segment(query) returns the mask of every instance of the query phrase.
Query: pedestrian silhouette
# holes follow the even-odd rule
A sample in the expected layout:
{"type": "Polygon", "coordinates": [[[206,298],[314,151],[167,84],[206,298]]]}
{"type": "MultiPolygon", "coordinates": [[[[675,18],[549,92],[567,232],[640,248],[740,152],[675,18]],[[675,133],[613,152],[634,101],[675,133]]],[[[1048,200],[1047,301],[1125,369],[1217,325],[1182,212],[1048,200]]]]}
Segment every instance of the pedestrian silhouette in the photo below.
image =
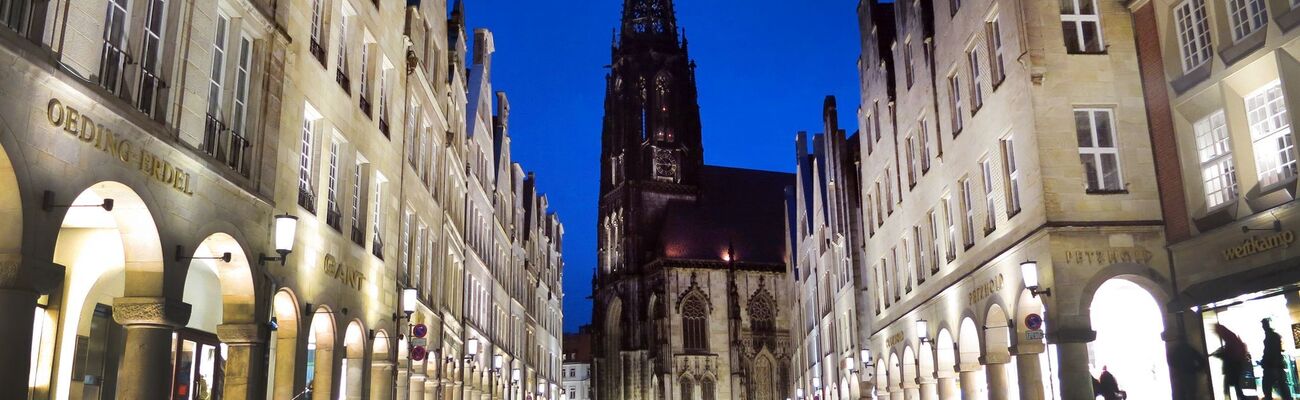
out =
{"type": "Polygon", "coordinates": [[[1224,326],[1216,323],[1214,329],[1223,344],[1220,348],[1215,351],[1211,355],[1221,359],[1223,365],[1222,370],[1225,391],[1229,388],[1234,388],[1237,400],[1252,399],[1254,397],[1247,397],[1243,391],[1242,384],[1245,368],[1250,367],[1250,360],[1246,346],[1240,337],[1224,326]]]}
{"type": "Polygon", "coordinates": [[[1259,361],[1263,369],[1262,388],[1264,399],[1271,400],[1274,389],[1280,392],[1283,399],[1292,400],[1290,388],[1287,384],[1285,376],[1285,364],[1282,355],[1281,336],[1272,329],[1269,317],[1260,321],[1265,334],[1263,358],[1259,361]]]}
{"type": "Polygon", "coordinates": [[[1126,392],[1120,390],[1116,378],[1109,372],[1107,367],[1104,365],[1099,378],[1094,379],[1094,393],[1106,400],[1126,400],[1126,392]]]}

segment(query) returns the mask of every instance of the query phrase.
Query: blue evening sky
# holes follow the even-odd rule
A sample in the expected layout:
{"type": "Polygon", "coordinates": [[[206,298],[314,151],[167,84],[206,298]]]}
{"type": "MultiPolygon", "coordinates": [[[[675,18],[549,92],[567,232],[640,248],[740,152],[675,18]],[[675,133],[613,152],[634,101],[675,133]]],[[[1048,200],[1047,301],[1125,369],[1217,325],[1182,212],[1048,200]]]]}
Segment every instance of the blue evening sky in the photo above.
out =
{"type": "MultiPolygon", "coordinates": [[[[859,50],[855,0],[676,0],[678,24],[687,31],[691,56],[696,59],[706,164],[792,172],[794,168],[794,138],[797,131],[821,132],[821,105],[826,95],[837,95],[842,127],[852,133],[859,99],[856,66],[859,50]]],[[[611,31],[618,26],[623,0],[524,1],[516,0],[467,0],[465,5],[469,27],[486,27],[494,31],[496,47],[493,63],[494,88],[508,93],[511,104],[511,129],[514,159],[538,175],[539,185],[565,224],[564,323],[566,331],[574,331],[591,319],[591,282],[596,264],[596,222],[605,66],[610,62],[611,31]]]]}

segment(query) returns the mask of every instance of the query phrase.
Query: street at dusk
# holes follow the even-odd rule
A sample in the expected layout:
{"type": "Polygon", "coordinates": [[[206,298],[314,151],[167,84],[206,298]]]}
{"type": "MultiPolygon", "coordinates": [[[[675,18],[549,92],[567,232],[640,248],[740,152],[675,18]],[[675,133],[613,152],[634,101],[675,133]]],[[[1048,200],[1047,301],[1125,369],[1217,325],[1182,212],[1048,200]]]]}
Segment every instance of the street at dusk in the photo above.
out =
{"type": "Polygon", "coordinates": [[[503,0],[0,0],[0,216],[0,400],[1249,400],[1300,398],[1300,209],[1294,108],[1300,89],[1300,0],[593,0],[562,2],[503,0]]]}

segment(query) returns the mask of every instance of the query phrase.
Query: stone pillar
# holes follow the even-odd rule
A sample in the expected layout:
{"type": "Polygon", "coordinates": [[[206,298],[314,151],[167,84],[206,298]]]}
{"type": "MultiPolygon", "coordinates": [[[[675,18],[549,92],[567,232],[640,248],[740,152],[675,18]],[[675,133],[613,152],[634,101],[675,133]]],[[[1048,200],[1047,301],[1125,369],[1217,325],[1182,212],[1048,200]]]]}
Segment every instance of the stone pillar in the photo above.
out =
{"type": "Polygon", "coordinates": [[[265,340],[269,335],[266,326],[261,324],[224,324],[217,327],[217,335],[221,342],[227,345],[227,354],[224,371],[223,398],[229,400],[249,400],[262,398],[265,394],[264,386],[266,381],[265,364],[265,340]]]}
{"type": "Polygon", "coordinates": [[[184,326],[190,317],[191,306],[179,300],[148,297],[122,297],[114,299],[113,312],[114,320],[125,329],[125,346],[120,361],[124,367],[118,371],[116,399],[162,400],[169,399],[172,386],[172,337],[175,327],[184,326]]]}
{"type": "MultiPolygon", "coordinates": [[[[908,400],[919,400],[920,396],[919,392],[919,388],[915,380],[910,381],[905,381],[902,385],[904,398],[908,400]]],[[[915,368],[914,366],[911,368],[915,368]]]]}
{"type": "Polygon", "coordinates": [[[988,387],[988,399],[1005,399],[1009,398],[1010,389],[1007,377],[1007,363],[1003,362],[985,364],[985,370],[988,387]]]}
{"type": "Polygon", "coordinates": [[[950,373],[939,373],[937,380],[937,393],[938,399],[946,400],[958,398],[959,394],[956,377],[950,373]]]}
{"type": "Polygon", "coordinates": [[[961,399],[979,399],[981,385],[986,384],[979,378],[980,367],[977,365],[964,365],[960,367],[959,375],[961,399]]]}
{"type": "Polygon", "coordinates": [[[1088,367],[1088,355],[1086,342],[1056,343],[1059,363],[1058,370],[1058,378],[1060,382],[1060,391],[1062,398],[1067,400],[1084,399],[1095,399],[1095,394],[1092,385],[1092,374],[1088,367]]]}
{"type": "Polygon", "coordinates": [[[395,383],[394,373],[395,365],[392,361],[386,360],[372,360],[370,395],[369,400],[396,400],[394,397],[393,387],[395,383]]]}
{"type": "Polygon", "coordinates": [[[5,310],[4,323],[0,323],[0,353],[0,399],[26,399],[28,395],[34,327],[36,303],[41,292],[48,292],[57,289],[64,274],[63,267],[52,264],[42,267],[34,265],[23,266],[20,256],[14,254],[0,254],[0,310],[5,310]]]}
{"type": "Polygon", "coordinates": [[[402,365],[397,369],[395,385],[396,384],[396,400],[405,400],[409,399],[409,389],[410,381],[409,362],[405,361],[402,361],[402,365]]]}
{"type": "Polygon", "coordinates": [[[919,400],[938,400],[938,396],[935,378],[923,376],[918,378],[919,390],[919,400]]]}
{"type": "Polygon", "coordinates": [[[409,380],[409,400],[421,400],[425,399],[425,393],[426,387],[425,383],[427,379],[423,374],[413,374],[409,380]]]}
{"type": "MultiPolygon", "coordinates": [[[[438,400],[438,390],[439,384],[436,380],[430,379],[425,381],[424,385],[425,387],[424,392],[424,396],[423,400],[438,400]]],[[[411,399],[414,400],[421,400],[419,399],[411,399]]]]}
{"type": "Polygon", "coordinates": [[[1021,400],[1045,400],[1045,395],[1044,384],[1041,369],[1041,352],[1027,352],[1017,354],[1015,358],[1017,373],[1019,391],[1021,400]]]}

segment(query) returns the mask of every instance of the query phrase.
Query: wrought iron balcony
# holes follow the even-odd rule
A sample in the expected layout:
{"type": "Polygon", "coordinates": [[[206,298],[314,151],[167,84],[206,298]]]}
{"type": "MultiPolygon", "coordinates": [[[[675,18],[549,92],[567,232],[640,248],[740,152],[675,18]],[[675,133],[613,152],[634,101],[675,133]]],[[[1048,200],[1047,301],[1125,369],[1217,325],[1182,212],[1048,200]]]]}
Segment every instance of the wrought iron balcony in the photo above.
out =
{"type": "Polygon", "coordinates": [[[353,226],[351,229],[350,239],[356,244],[360,246],[364,246],[365,236],[365,230],[361,227],[357,226],[353,226]]]}
{"type": "Polygon", "coordinates": [[[351,92],[350,83],[350,79],[347,75],[346,72],[339,68],[336,72],[336,82],[340,85],[344,92],[350,94],[351,92]]]}
{"type": "Polygon", "coordinates": [[[309,188],[304,185],[300,185],[298,196],[298,205],[304,208],[310,213],[315,214],[316,195],[309,188]]]}
{"type": "Polygon", "coordinates": [[[147,69],[141,68],[140,73],[140,83],[136,103],[137,109],[153,118],[157,118],[161,110],[159,102],[161,94],[168,86],[167,82],[153,72],[147,69]]]}
{"type": "Polygon", "coordinates": [[[313,38],[310,42],[309,51],[319,63],[323,66],[325,66],[325,51],[318,41],[313,38]]]}
{"type": "Polygon", "coordinates": [[[131,57],[125,50],[118,47],[110,41],[104,41],[101,52],[101,62],[98,79],[101,86],[113,93],[120,95],[124,88],[123,81],[126,66],[132,63],[131,57]]]}
{"type": "Polygon", "coordinates": [[[368,117],[372,117],[372,109],[371,104],[364,93],[359,96],[360,97],[359,104],[360,108],[364,114],[368,117]]]}
{"type": "Polygon", "coordinates": [[[231,130],[220,119],[208,113],[206,120],[204,136],[200,150],[216,159],[226,166],[234,170],[242,176],[249,177],[250,168],[248,154],[251,148],[251,142],[243,136],[231,130]]]}
{"type": "Polygon", "coordinates": [[[333,228],[337,231],[341,231],[341,214],[335,205],[331,204],[328,208],[327,206],[326,221],[329,226],[333,228]]]}
{"type": "Polygon", "coordinates": [[[389,137],[390,135],[389,125],[385,117],[382,114],[379,119],[379,129],[385,137],[389,137]]]}
{"type": "Polygon", "coordinates": [[[384,259],[383,252],[383,241],[376,234],[372,242],[372,254],[382,261],[384,259]]]}

